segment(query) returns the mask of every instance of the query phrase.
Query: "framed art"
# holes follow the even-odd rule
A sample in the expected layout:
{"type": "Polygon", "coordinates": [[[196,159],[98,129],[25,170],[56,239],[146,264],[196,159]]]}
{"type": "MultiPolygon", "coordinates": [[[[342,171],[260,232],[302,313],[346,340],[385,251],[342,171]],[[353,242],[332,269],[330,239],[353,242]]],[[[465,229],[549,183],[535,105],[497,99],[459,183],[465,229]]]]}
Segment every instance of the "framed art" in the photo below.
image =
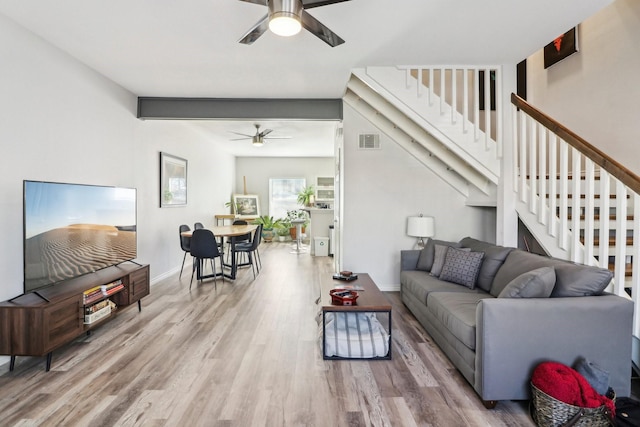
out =
{"type": "Polygon", "coordinates": [[[160,151],[160,207],[178,207],[187,205],[187,160],[160,151]]]}
{"type": "Polygon", "coordinates": [[[241,217],[253,217],[260,216],[259,202],[258,195],[237,194],[233,194],[233,201],[234,213],[241,217]]]}
{"type": "Polygon", "coordinates": [[[564,59],[574,53],[578,52],[578,34],[577,27],[575,27],[555,39],[544,47],[544,67],[545,69],[564,59]]]}

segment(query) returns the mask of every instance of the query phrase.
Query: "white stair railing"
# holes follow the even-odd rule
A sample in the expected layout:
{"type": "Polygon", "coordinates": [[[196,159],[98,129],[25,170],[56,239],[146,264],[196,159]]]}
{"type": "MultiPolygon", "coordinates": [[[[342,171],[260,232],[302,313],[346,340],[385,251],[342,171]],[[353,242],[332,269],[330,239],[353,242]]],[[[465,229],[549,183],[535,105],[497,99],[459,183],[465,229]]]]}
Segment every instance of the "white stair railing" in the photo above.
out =
{"type": "MultiPolygon", "coordinates": [[[[640,296],[640,178],[571,131],[534,108],[516,95],[512,95],[514,126],[514,187],[517,194],[519,216],[528,218],[527,226],[539,240],[556,243],[557,248],[546,248],[554,255],[553,249],[559,249],[566,252],[565,258],[578,262],[608,268],[614,272],[614,279],[608,290],[618,295],[632,298],[637,308],[640,296]]],[[[640,320],[635,309],[634,320],[634,336],[640,337],[640,320]]]]}

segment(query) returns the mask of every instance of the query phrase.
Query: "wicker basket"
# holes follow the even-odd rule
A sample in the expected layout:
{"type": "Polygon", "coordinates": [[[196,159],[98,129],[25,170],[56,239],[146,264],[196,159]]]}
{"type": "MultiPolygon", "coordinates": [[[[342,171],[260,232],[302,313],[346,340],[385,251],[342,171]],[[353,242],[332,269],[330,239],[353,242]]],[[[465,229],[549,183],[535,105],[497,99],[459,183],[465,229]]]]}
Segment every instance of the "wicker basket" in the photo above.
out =
{"type": "Polygon", "coordinates": [[[568,427],[572,426],[589,427],[604,427],[613,425],[610,412],[605,405],[595,408],[584,408],[575,406],[565,403],[550,396],[531,384],[532,396],[530,411],[533,419],[538,427],[568,427]]]}

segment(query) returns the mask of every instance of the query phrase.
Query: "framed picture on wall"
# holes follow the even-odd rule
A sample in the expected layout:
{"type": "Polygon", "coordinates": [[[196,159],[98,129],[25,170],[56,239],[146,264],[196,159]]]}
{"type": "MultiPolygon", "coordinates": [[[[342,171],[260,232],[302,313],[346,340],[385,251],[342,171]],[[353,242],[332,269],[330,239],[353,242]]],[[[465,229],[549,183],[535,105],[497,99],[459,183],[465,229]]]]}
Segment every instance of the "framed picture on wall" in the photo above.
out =
{"type": "Polygon", "coordinates": [[[187,160],[162,152],[160,154],[160,207],[178,207],[187,205],[187,160]]]}
{"type": "Polygon", "coordinates": [[[578,52],[578,31],[576,26],[574,28],[559,36],[550,43],[544,47],[544,67],[545,69],[564,59],[574,53],[578,52]]]}
{"type": "Polygon", "coordinates": [[[260,216],[259,200],[257,195],[237,194],[233,194],[233,203],[234,213],[241,217],[255,217],[260,216]]]}

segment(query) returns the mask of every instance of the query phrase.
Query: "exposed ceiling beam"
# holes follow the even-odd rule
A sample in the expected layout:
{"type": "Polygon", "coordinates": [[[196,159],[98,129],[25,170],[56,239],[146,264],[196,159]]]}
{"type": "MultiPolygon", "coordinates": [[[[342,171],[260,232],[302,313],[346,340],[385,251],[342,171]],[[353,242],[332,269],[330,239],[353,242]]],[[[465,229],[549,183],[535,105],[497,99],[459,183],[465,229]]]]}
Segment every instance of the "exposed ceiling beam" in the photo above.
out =
{"type": "Polygon", "coordinates": [[[257,99],[243,98],[235,99],[213,98],[174,98],[152,97],[139,97],[137,118],[144,119],[169,120],[173,119],[184,120],[213,120],[217,119],[228,120],[343,120],[343,108],[342,99],[257,99]]]}

